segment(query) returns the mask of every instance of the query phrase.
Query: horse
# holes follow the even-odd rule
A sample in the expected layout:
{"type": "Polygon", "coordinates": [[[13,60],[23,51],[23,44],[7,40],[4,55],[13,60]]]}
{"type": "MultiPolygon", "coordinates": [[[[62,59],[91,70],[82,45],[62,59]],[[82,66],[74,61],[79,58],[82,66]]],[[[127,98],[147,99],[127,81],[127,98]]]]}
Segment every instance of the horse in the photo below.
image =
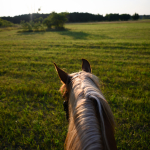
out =
{"type": "Polygon", "coordinates": [[[69,123],[67,136],[65,141],[64,148],[67,150],[117,150],[116,142],[114,137],[115,129],[115,123],[113,115],[109,105],[101,91],[98,77],[92,74],[92,70],[90,64],[86,59],[82,59],[82,71],[69,74],[65,72],[65,71],[61,69],[54,63],[57,72],[62,83],[60,90],[63,95],[65,99],[64,108],[65,109],[67,118],[69,123]]]}

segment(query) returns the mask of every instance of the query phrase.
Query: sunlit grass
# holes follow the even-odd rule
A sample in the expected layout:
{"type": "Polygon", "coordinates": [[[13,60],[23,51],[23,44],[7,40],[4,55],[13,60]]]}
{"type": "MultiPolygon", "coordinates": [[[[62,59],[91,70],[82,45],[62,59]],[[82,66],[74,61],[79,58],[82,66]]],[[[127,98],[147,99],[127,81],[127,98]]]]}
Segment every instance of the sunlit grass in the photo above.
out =
{"type": "Polygon", "coordinates": [[[39,32],[27,33],[19,33],[18,30],[2,30],[0,33],[0,116],[0,149],[63,149],[64,142],[67,131],[67,122],[65,118],[65,113],[62,106],[63,100],[61,95],[58,90],[61,84],[58,76],[53,65],[53,62],[66,71],[70,73],[81,70],[81,58],[87,59],[91,64],[93,74],[99,77],[102,91],[110,105],[116,120],[116,138],[118,149],[127,150],[127,149],[138,150],[150,149],[149,141],[150,137],[150,114],[150,86],[150,68],[150,22],[131,22],[129,23],[109,23],[69,24],[65,26],[68,30],[64,31],[39,32]]]}

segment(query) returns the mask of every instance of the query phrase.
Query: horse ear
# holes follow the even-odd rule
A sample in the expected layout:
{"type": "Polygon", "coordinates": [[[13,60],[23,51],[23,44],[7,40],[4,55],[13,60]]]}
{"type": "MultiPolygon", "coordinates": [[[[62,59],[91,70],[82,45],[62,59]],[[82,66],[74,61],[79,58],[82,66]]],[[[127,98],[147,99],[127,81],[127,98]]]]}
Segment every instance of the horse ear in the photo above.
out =
{"type": "Polygon", "coordinates": [[[92,73],[91,72],[91,69],[90,64],[86,59],[82,59],[82,70],[88,72],[92,73]]]}
{"type": "Polygon", "coordinates": [[[67,84],[68,83],[70,78],[68,74],[64,71],[61,69],[54,63],[56,71],[57,71],[60,78],[63,83],[67,84]]]}

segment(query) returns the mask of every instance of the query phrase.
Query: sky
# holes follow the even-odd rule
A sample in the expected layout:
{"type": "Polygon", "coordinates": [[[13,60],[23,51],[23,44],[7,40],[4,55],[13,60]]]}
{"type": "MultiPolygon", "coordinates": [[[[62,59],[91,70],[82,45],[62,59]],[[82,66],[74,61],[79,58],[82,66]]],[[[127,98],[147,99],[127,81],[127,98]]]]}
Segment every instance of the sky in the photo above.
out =
{"type": "Polygon", "coordinates": [[[33,13],[37,13],[39,8],[42,10],[38,12],[41,13],[50,13],[53,11],[58,12],[56,13],[63,12],[86,12],[94,14],[99,14],[105,16],[106,14],[113,13],[123,14],[124,13],[132,15],[137,12],[140,15],[150,15],[150,0],[0,0],[0,17],[5,16],[15,16],[25,14],[33,13]]]}

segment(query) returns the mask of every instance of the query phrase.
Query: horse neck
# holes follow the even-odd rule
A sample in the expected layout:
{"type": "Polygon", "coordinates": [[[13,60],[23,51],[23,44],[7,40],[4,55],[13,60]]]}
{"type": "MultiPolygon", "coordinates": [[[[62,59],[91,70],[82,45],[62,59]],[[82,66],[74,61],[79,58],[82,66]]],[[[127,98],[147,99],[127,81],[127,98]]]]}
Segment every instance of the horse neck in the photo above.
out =
{"type": "MultiPolygon", "coordinates": [[[[97,116],[99,110],[97,111],[95,104],[92,100],[85,95],[83,88],[80,84],[78,80],[77,79],[76,84],[74,90],[71,92],[69,100],[69,114],[70,112],[69,125],[68,132],[66,140],[66,149],[69,150],[77,150],[75,149],[81,150],[85,150],[83,149],[90,150],[97,150],[95,149],[104,150],[104,149],[111,150],[111,149],[116,150],[117,148],[115,142],[113,129],[108,118],[107,114],[104,113],[105,116],[105,117],[102,124],[102,118],[100,117],[104,117],[104,116],[98,115],[97,116]],[[110,129],[105,132],[105,126],[110,129]]],[[[98,94],[102,96],[102,100],[104,98],[101,93],[98,94]]],[[[88,88],[92,90],[92,86],[88,88]]],[[[94,88],[96,87],[95,85],[94,88]]]]}
{"type": "Polygon", "coordinates": [[[76,87],[74,90],[74,92],[71,92],[69,102],[69,116],[70,114],[69,123],[69,127],[67,136],[66,141],[66,149],[69,150],[76,150],[76,149],[80,150],[84,150],[84,149],[88,150],[95,149],[103,150],[104,149],[102,135],[101,130],[101,126],[96,114],[95,104],[90,99],[86,99],[84,93],[82,89],[77,86],[76,87]]]}
{"type": "Polygon", "coordinates": [[[89,101],[85,99],[80,99],[80,102],[78,102],[76,109],[71,108],[72,106],[69,108],[73,110],[71,111],[70,112],[70,116],[68,133],[67,138],[68,139],[66,145],[68,150],[73,150],[79,149],[77,150],[92,149],[103,149],[102,133],[101,132],[100,125],[97,118],[95,112],[94,105],[89,99],[89,101]]]}

